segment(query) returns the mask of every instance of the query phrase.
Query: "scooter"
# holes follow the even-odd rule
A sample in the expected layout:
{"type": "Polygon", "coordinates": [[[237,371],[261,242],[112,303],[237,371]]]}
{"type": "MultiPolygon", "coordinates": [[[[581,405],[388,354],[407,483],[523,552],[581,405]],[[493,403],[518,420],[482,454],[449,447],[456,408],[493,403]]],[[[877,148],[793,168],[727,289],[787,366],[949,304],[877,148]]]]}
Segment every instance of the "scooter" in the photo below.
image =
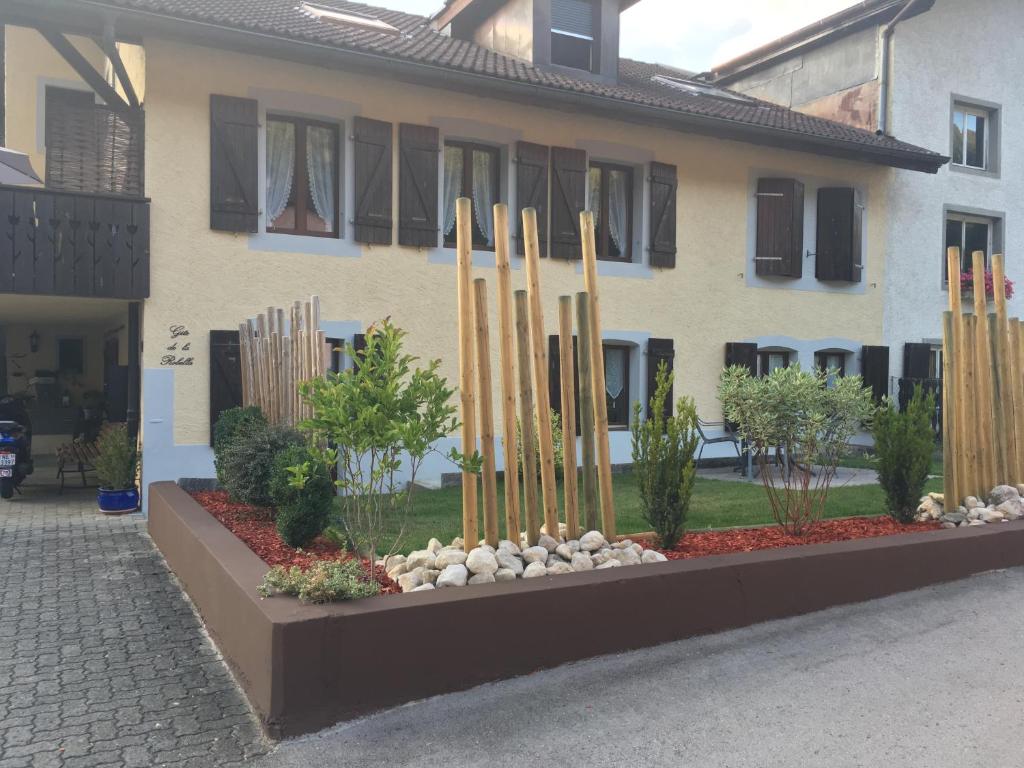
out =
{"type": "Polygon", "coordinates": [[[25,479],[33,473],[34,465],[31,456],[31,422],[21,400],[12,396],[0,396],[0,499],[10,499],[25,479]]]}

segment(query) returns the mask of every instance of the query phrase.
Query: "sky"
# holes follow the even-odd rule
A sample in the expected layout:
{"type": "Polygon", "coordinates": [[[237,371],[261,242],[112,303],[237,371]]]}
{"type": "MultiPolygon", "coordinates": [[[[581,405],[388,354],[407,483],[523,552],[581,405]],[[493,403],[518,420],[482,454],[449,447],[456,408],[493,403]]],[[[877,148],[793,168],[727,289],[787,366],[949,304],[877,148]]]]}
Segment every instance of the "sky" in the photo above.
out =
{"type": "MultiPolygon", "coordinates": [[[[643,0],[622,15],[620,52],[623,57],[667,64],[694,71],[705,71],[734,57],[854,4],[856,0],[717,0],[712,5],[705,0],[643,0]]],[[[365,0],[370,3],[408,12],[430,15],[443,5],[443,0],[365,0]]]]}

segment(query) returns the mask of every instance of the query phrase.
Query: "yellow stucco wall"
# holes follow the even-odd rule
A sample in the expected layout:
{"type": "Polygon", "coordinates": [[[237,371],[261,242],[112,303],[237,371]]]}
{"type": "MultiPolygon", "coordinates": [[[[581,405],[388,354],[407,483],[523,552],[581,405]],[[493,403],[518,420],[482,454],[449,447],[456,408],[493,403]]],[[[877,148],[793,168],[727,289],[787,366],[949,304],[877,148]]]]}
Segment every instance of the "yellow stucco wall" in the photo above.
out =
{"type": "MultiPolygon", "coordinates": [[[[386,121],[429,124],[436,119],[456,118],[505,129],[520,129],[522,140],[571,147],[582,141],[649,150],[655,160],[675,164],[679,168],[677,269],[655,271],[652,279],[605,277],[601,283],[604,329],[643,332],[675,339],[677,392],[695,396],[699,410],[713,418],[721,414],[714,394],[726,342],[773,334],[807,338],[841,337],[872,345],[881,339],[884,230],[888,169],[541,109],[272,60],[154,40],[146,40],[146,192],[152,199],[152,294],[144,309],[144,367],[157,367],[168,341],[168,327],[179,323],[189,328],[194,366],[174,368],[175,443],[200,445],[208,440],[208,330],[231,328],[269,305],[282,306],[313,293],[320,295],[324,319],[368,323],[388,315],[409,332],[408,349],[423,358],[442,358],[442,374],[457,382],[455,272],[453,265],[429,263],[426,252],[399,246],[363,248],[360,258],[251,250],[249,237],[209,230],[209,98],[212,93],[252,97],[256,90],[308,95],[352,103],[357,114],[386,121]],[[861,295],[757,288],[747,285],[751,177],[756,173],[814,176],[856,185],[867,192],[866,271],[861,295]]],[[[544,259],[541,273],[548,334],[556,331],[556,296],[584,288],[576,264],[544,259]]],[[[494,280],[494,269],[478,268],[475,275],[494,280]]],[[[514,287],[524,287],[524,273],[516,269],[514,287]]],[[[398,211],[397,161],[394,188],[395,219],[398,211]]]]}

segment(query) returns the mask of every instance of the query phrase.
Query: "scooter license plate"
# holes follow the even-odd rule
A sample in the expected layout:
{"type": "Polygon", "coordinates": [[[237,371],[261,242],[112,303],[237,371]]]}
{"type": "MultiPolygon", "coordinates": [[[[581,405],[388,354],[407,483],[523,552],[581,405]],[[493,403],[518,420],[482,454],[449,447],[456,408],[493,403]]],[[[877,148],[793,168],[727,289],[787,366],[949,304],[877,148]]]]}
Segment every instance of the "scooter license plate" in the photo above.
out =
{"type": "Polygon", "coordinates": [[[0,467],[14,467],[16,464],[16,454],[12,453],[0,453],[0,467]]]}
{"type": "Polygon", "coordinates": [[[8,478],[13,477],[13,468],[6,468],[0,467],[0,478],[8,478]]]}

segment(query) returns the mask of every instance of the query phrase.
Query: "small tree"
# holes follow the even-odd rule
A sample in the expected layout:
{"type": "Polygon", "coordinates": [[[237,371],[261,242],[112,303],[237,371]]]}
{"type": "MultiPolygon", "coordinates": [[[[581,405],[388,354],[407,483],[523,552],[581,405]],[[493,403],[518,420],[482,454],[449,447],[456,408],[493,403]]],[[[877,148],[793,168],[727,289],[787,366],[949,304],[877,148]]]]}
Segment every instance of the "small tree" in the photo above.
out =
{"type": "MultiPolygon", "coordinates": [[[[437,372],[440,362],[434,359],[425,368],[413,367],[418,359],[403,352],[404,332],[386,319],[367,333],[365,348],[356,352],[349,344],[346,351],[354,358],[353,368],[301,384],[301,394],[312,407],[314,416],[303,423],[303,428],[310,430],[317,444],[337,447],[320,450],[325,464],[338,466],[337,486],[341,489],[340,518],[350,543],[373,561],[387,538],[391,540],[383,557],[397,552],[411,510],[417,472],[437,441],[456,430],[458,425],[451,399],[454,392],[437,372]]],[[[468,461],[453,449],[450,455],[459,466],[475,472],[478,458],[468,461]]],[[[305,481],[303,469],[295,468],[293,483],[305,481]]]]}
{"type": "Polygon", "coordinates": [[[651,417],[641,421],[641,403],[635,402],[632,429],[632,450],[633,466],[640,490],[643,517],[657,534],[659,546],[670,549],[677,545],[684,532],[686,518],[696,476],[694,453],[698,445],[696,409],[691,398],[681,398],[677,401],[675,415],[666,415],[666,400],[672,384],[673,376],[662,361],[656,375],[656,390],[650,401],[651,417]]]}
{"type": "Polygon", "coordinates": [[[897,521],[906,523],[912,521],[926,482],[935,446],[935,437],[932,427],[932,419],[935,409],[935,397],[933,393],[927,393],[918,385],[905,411],[901,413],[890,399],[875,414],[873,430],[879,482],[885,494],[889,513],[897,521]]]}
{"type": "Polygon", "coordinates": [[[798,365],[773,370],[768,376],[753,377],[745,367],[734,366],[724,371],[719,384],[719,395],[727,420],[737,424],[739,434],[754,450],[775,520],[791,535],[799,535],[821,519],[828,492],[839,461],[846,451],[850,440],[862,426],[869,424],[874,408],[871,392],[863,386],[860,376],[839,377],[835,371],[803,372],[798,365]],[[782,467],[774,465],[772,458],[782,459],[782,467]],[[830,387],[826,384],[830,373],[835,383],[830,387]]]}
{"type": "Polygon", "coordinates": [[[137,456],[137,449],[135,443],[129,439],[127,426],[122,423],[105,425],[97,440],[97,455],[93,462],[100,487],[109,490],[126,490],[135,488],[137,456]]]}

